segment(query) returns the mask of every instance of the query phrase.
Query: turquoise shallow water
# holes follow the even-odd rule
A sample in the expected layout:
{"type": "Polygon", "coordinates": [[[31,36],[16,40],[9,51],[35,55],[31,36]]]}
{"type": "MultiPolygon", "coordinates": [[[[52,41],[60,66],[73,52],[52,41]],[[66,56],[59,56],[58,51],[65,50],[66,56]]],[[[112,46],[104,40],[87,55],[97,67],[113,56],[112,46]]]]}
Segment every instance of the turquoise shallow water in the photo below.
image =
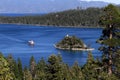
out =
{"type": "Polygon", "coordinates": [[[96,40],[100,37],[102,29],[100,28],[70,28],[60,27],[62,28],[55,27],[35,26],[23,25],[5,24],[0,24],[0,50],[6,57],[8,54],[12,54],[15,59],[20,58],[24,66],[29,64],[29,60],[32,55],[35,57],[36,61],[38,61],[42,56],[45,60],[52,54],[56,54],[60,53],[62,55],[63,61],[64,62],[70,65],[72,65],[76,60],[81,65],[85,64],[87,57],[88,52],[84,51],[69,51],[59,50],[55,48],[54,48],[53,44],[57,43],[60,40],[65,36],[68,34],[71,35],[75,35],[83,40],[86,44],[91,46],[91,47],[95,48],[95,50],[91,52],[95,58],[101,56],[101,54],[98,50],[98,48],[100,45],[96,43],[96,40]],[[35,41],[35,46],[33,47],[29,46],[27,42],[28,40],[32,40],[31,39],[35,41]]]}

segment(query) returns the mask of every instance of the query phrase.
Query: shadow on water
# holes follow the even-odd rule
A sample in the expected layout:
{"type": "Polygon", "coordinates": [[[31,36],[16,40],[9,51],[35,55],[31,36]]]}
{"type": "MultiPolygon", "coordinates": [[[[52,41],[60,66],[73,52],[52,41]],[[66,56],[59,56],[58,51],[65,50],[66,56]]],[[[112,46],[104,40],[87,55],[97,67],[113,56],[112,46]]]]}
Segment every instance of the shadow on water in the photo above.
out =
{"type": "Polygon", "coordinates": [[[85,61],[86,63],[88,53],[90,52],[88,51],[77,51],[63,50],[57,50],[59,51],[58,54],[59,52],[62,56],[63,60],[63,62],[68,63],[69,63],[70,67],[71,66],[75,63],[73,62],[78,62],[81,66],[84,65],[85,61]],[[65,56],[67,57],[64,57],[65,56]]]}

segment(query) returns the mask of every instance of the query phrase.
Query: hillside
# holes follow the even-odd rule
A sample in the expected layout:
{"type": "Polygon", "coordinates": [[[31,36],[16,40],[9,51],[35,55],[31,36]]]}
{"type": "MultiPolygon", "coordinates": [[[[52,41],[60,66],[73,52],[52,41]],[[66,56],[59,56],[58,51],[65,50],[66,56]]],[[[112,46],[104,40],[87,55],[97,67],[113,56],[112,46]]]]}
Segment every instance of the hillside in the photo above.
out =
{"type": "MultiPolygon", "coordinates": [[[[26,16],[16,17],[9,17],[1,16],[0,19],[0,23],[10,23],[25,24],[29,24],[40,25],[55,26],[66,26],[71,27],[69,26],[79,27],[83,26],[90,27],[98,27],[100,26],[99,23],[100,16],[103,15],[103,8],[94,8],[90,7],[92,8],[83,9],[79,8],[77,9],[73,9],[65,11],[60,12],[56,12],[43,15],[26,16]]],[[[118,5],[118,9],[120,10],[120,8],[118,5]]]]}
{"type": "Polygon", "coordinates": [[[0,23],[11,23],[26,24],[32,24],[43,25],[47,25],[62,26],[79,26],[77,27],[82,26],[99,26],[98,23],[100,14],[101,16],[102,14],[102,9],[96,8],[90,8],[86,9],[76,9],[64,11],[62,12],[52,13],[40,16],[31,16],[15,17],[5,17],[1,16],[0,19],[0,23]]]}

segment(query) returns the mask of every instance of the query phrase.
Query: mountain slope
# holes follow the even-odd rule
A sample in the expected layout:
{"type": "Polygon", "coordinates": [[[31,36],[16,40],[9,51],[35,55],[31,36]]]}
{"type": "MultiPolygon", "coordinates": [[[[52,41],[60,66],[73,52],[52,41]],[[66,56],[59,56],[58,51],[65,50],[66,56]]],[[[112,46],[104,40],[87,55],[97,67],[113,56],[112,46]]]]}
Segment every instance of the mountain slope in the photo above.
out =
{"type": "Polygon", "coordinates": [[[99,17],[103,14],[103,10],[100,8],[90,8],[86,9],[82,9],[78,10],[78,9],[69,10],[61,12],[52,13],[41,16],[31,16],[15,17],[0,17],[0,23],[10,23],[25,24],[30,24],[43,25],[47,25],[62,26],[77,26],[75,27],[87,26],[91,27],[96,26],[100,26],[98,25],[99,19],[99,17]]]}
{"type": "Polygon", "coordinates": [[[0,5],[0,13],[45,13],[54,12],[66,10],[70,9],[74,9],[78,7],[78,6],[82,8],[95,7],[103,7],[109,4],[107,2],[95,1],[90,1],[74,0],[63,0],[65,1],[61,0],[28,0],[30,1],[26,0],[18,0],[20,1],[16,0],[12,0],[12,2],[11,4],[11,0],[8,0],[4,1],[6,0],[1,0],[0,5]]]}

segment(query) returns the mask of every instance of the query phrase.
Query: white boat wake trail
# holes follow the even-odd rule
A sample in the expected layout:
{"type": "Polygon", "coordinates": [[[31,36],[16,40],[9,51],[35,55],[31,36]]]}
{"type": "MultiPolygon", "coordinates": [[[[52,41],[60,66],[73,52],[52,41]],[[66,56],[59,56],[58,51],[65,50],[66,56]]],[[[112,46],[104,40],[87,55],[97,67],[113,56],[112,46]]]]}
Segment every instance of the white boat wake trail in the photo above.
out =
{"type": "Polygon", "coordinates": [[[2,34],[0,34],[0,36],[7,39],[12,41],[21,43],[25,43],[27,41],[22,40],[12,37],[2,34]]]}

